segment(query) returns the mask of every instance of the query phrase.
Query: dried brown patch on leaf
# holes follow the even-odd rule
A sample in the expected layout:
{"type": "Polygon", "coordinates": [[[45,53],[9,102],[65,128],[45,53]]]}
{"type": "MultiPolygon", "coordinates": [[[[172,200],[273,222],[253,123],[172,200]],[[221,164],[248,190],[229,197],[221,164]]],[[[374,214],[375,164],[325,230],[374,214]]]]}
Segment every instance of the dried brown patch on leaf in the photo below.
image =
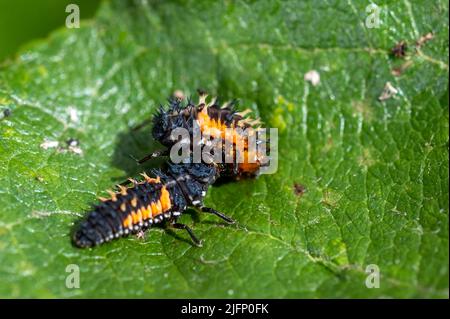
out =
{"type": "Polygon", "coordinates": [[[298,196],[303,196],[303,195],[306,191],[306,187],[303,185],[296,182],[294,182],[293,189],[295,195],[298,196]]]}
{"type": "Polygon", "coordinates": [[[394,57],[399,58],[404,58],[406,55],[408,48],[406,41],[400,41],[391,49],[391,53],[394,57]]]}

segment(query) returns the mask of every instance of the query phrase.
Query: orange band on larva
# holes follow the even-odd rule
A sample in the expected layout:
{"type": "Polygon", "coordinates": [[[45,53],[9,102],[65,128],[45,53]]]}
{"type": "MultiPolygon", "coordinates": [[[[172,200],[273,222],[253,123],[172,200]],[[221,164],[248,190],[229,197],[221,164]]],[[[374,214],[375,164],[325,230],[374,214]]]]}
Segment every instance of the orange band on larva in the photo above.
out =
{"type": "MultiPolygon", "coordinates": [[[[224,140],[227,140],[234,145],[242,145],[245,151],[248,149],[248,140],[245,136],[241,136],[235,129],[232,130],[232,134],[226,134],[227,125],[218,119],[211,119],[207,113],[207,109],[205,106],[202,111],[198,113],[197,122],[202,133],[206,133],[211,136],[215,138],[220,138],[224,140]]],[[[253,168],[250,162],[250,166],[243,165],[240,167],[244,168],[251,167],[251,171],[256,171],[260,167],[253,168]]],[[[245,155],[247,151],[244,153],[245,158],[244,163],[248,165],[248,156],[245,155]]],[[[250,134],[254,134],[254,132],[250,132],[250,134]]]]}
{"type": "Polygon", "coordinates": [[[142,215],[144,220],[146,220],[150,218],[151,217],[152,217],[150,205],[149,204],[146,208],[142,208],[142,215]]]}
{"type": "MultiPolygon", "coordinates": [[[[126,218],[125,217],[122,224],[126,228],[130,228],[135,225],[140,224],[145,221],[156,216],[169,211],[172,207],[169,190],[168,192],[166,186],[162,186],[160,195],[159,199],[153,202],[145,207],[141,207],[138,209],[133,209],[126,218]]],[[[138,201],[135,196],[130,202],[132,208],[138,207],[138,201]]],[[[124,202],[121,206],[123,212],[127,211],[126,210],[126,205],[124,202]]],[[[158,179],[151,179],[152,183],[160,183],[159,177],[158,179]]],[[[147,181],[150,179],[148,177],[147,181]]]]}
{"type": "Polygon", "coordinates": [[[153,216],[156,216],[162,213],[162,206],[160,200],[159,200],[155,203],[156,207],[156,214],[153,216]]]}
{"type": "Polygon", "coordinates": [[[162,212],[165,212],[171,208],[171,204],[170,195],[168,191],[164,185],[161,190],[161,195],[160,200],[162,208],[162,212]]]}
{"type": "Polygon", "coordinates": [[[130,215],[128,215],[128,217],[124,219],[123,224],[123,225],[125,228],[129,228],[133,223],[132,216],[130,215]]]}

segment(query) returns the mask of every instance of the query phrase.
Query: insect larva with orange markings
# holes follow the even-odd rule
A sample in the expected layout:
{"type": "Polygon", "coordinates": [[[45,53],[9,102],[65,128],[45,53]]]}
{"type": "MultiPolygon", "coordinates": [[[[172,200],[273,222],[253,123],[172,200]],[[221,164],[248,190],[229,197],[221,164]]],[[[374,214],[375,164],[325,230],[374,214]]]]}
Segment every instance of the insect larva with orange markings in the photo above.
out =
{"type": "MultiPolygon", "coordinates": [[[[247,133],[255,134],[260,127],[260,123],[259,119],[252,119],[247,116],[251,112],[249,109],[239,112],[235,110],[236,100],[224,104],[221,107],[215,97],[208,103],[207,96],[204,92],[199,92],[200,95],[198,104],[194,104],[189,100],[185,102],[178,98],[169,99],[169,106],[167,110],[161,106],[158,112],[153,119],[153,127],[152,136],[163,145],[167,147],[167,150],[159,151],[149,155],[139,161],[141,163],[153,157],[167,154],[171,147],[179,141],[173,139],[172,132],[178,128],[183,128],[190,132],[192,141],[192,135],[194,131],[194,123],[200,130],[200,132],[224,140],[228,139],[231,145],[232,143],[231,156],[234,162],[226,164],[224,151],[221,163],[217,163],[221,176],[227,175],[237,178],[244,176],[255,176],[259,174],[261,168],[269,163],[266,154],[258,151],[252,150],[248,147],[248,139],[242,132],[246,130],[247,133]],[[236,158],[236,146],[238,142],[244,145],[242,157],[243,156],[244,161],[238,162],[236,158]],[[226,134],[226,129],[231,129],[232,134],[226,134]]],[[[266,143],[266,139],[261,139],[258,134],[256,144],[266,143]]]]}
{"type": "Polygon", "coordinates": [[[204,212],[212,213],[233,224],[232,219],[213,209],[203,206],[203,202],[207,189],[216,179],[218,175],[215,165],[200,164],[169,164],[168,169],[164,171],[160,170],[153,170],[153,178],[143,174],[144,179],[140,181],[131,180],[132,185],[128,187],[120,186],[117,192],[110,191],[110,199],[102,198],[100,203],[89,213],[86,219],[79,224],[73,236],[73,244],[78,247],[92,247],[114,239],[144,230],[152,226],[163,222],[172,227],[187,230],[194,243],[200,246],[200,242],[188,226],[176,222],[178,217],[190,206],[197,208],[204,212]]]}
{"type": "MultiPolygon", "coordinates": [[[[79,247],[91,247],[131,233],[137,233],[159,223],[164,223],[168,226],[187,230],[193,241],[198,246],[200,242],[189,227],[183,224],[177,223],[177,218],[190,206],[215,215],[230,223],[234,223],[232,219],[213,209],[203,206],[203,200],[210,185],[220,176],[229,176],[237,178],[258,175],[262,167],[268,163],[266,154],[261,154],[249,148],[244,133],[240,130],[233,130],[232,136],[226,135],[227,128],[258,129],[259,120],[252,120],[246,116],[250,111],[238,112],[234,110],[235,102],[227,103],[220,108],[216,98],[207,103],[207,95],[201,92],[199,102],[196,106],[189,101],[184,105],[179,98],[171,100],[169,110],[165,111],[162,107],[153,119],[153,137],[170,149],[178,140],[172,140],[171,133],[178,128],[186,128],[191,135],[196,123],[202,133],[213,131],[222,138],[229,139],[233,147],[229,151],[234,157],[233,163],[208,163],[204,161],[200,163],[171,164],[169,161],[167,170],[153,170],[153,179],[144,174],[144,180],[139,182],[132,180],[133,185],[129,187],[119,186],[118,192],[110,192],[110,198],[102,200],[88,215],[86,220],[80,223],[73,237],[74,244],[79,247]],[[244,142],[244,162],[238,162],[236,158],[238,142],[244,142]]],[[[148,155],[139,163],[168,152],[165,150],[148,155]]],[[[255,143],[262,143],[267,141],[260,139],[255,143]]]]}

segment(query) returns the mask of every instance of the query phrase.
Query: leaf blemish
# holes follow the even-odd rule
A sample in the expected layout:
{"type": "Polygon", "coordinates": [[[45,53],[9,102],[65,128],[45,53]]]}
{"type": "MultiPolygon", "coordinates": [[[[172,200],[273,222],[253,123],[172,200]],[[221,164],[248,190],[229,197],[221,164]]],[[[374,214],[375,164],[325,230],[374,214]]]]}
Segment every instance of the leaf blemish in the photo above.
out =
{"type": "Polygon", "coordinates": [[[408,48],[406,41],[399,41],[391,50],[391,54],[396,58],[404,58],[406,55],[408,48]]]}
{"type": "Polygon", "coordinates": [[[60,146],[60,143],[57,141],[49,140],[45,139],[43,143],[40,144],[40,147],[46,150],[52,148],[57,148],[57,152],[60,153],[70,152],[73,153],[80,155],[84,152],[82,150],[79,146],[79,142],[78,140],[73,138],[69,138],[66,142],[66,146],[60,146]]]}
{"type": "Polygon", "coordinates": [[[396,58],[404,59],[408,60],[401,65],[393,68],[391,74],[398,77],[404,73],[409,67],[413,65],[413,61],[411,58],[414,54],[419,56],[426,57],[426,59],[430,59],[423,54],[421,50],[422,46],[426,44],[426,43],[434,38],[434,33],[430,32],[418,38],[415,43],[415,51],[413,54],[407,55],[408,45],[406,41],[401,41],[396,44],[391,50],[391,55],[396,58]]]}
{"type": "Polygon", "coordinates": [[[45,141],[40,144],[40,147],[46,150],[50,148],[53,148],[58,147],[59,143],[58,141],[47,140],[43,140],[45,141]]]}
{"type": "Polygon", "coordinates": [[[317,86],[320,82],[320,74],[315,70],[309,70],[304,76],[304,80],[311,83],[313,86],[317,86]]]}
{"type": "Polygon", "coordinates": [[[323,197],[321,203],[328,207],[332,208],[336,207],[338,202],[342,196],[338,193],[330,189],[325,189],[323,192],[323,197]]]}
{"type": "Polygon", "coordinates": [[[67,113],[68,113],[70,122],[74,123],[78,123],[79,121],[79,117],[78,110],[74,107],[70,106],[69,108],[68,106],[67,113]]]}
{"type": "Polygon", "coordinates": [[[66,141],[68,151],[76,154],[81,155],[83,152],[79,145],[79,141],[77,139],[71,138],[66,141]]]}
{"type": "Polygon", "coordinates": [[[378,100],[380,101],[384,101],[389,99],[393,97],[398,93],[398,89],[395,88],[390,82],[386,82],[385,86],[382,93],[379,97],[378,100]]]}
{"type": "Polygon", "coordinates": [[[363,167],[367,168],[375,164],[375,160],[373,158],[369,149],[368,148],[364,148],[362,154],[358,159],[359,165],[363,167]]]}
{"type": "Polygon", "coordinates": [[[303,185],[296,182],[294,182],[293,189],[295,195],[301,197],[306,191],[306,187],[303,185]]]}
{"type": "Polygon", "coordinates": [[[3,110],[0,115],[0,120],[1,120],[10,116],[11,114],[11,110],[8,108],[7,108],[3,110]]]}
{"type": "Polygon", "coordinates": [[[416,48],[419,49],[427,42],[433,39],[434,38],[434,34],[431,32],[428,33],[420,37],[416,42],[416,48]]]}
{"type": "Polygon", "coordinates": [[[373,112],[370,105],[367,101],[361,101],[357,100],[356,102],[355,100],[351,102],[351,103],[354,110],[354,115],[357,116],[355,115],[361,114],[364,119],[364,120],[371,121],[373,118],[373,112]]]}

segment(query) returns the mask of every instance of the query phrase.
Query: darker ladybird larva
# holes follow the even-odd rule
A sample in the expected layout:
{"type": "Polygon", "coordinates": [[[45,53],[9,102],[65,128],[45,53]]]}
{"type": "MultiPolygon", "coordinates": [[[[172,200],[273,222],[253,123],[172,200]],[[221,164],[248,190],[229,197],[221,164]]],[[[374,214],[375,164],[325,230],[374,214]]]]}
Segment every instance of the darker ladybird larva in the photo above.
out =
{"type": "Polygon", "coordinates": [[[132,186],[128,187],[120,186],[118,192],[110,192],[110,198],[104,199],[88,214],[86,219],[79,224],[73,236],[73,244],[78,247],[92,247],[117,238],[146,229],[165,220],[169,226],[187,230],[195,244],[200,245],[199,241],[188,226],[176,222],[178,217],[190,206],[198,208],[203,211],[215,214],[229,222],[233,222],[231,219],[212,209],[203,206],[203,200],[209,185],[213,183],[217,176],[217,171],[214,165],[200,164],[170,164],[166,171],[157,170],[153,171],[154,178],[143,174],[144,180],[138,181],[131,180],[132,186]]]}

